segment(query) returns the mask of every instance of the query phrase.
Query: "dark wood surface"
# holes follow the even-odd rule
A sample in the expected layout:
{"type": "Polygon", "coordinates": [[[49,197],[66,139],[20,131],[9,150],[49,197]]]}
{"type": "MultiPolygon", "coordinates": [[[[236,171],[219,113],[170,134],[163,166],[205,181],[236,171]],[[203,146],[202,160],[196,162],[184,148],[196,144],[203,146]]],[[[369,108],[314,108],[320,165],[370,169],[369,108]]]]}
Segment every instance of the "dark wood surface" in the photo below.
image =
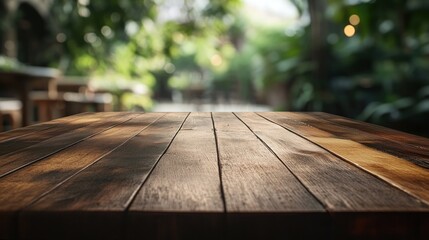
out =
{"type": "Polygon", "coordinates": [[[268,112],[264,113],[85,113],[0,134],[0,239],[322,239],[429,239],[429,140],[424,138],[325,113],[268,112]]]}

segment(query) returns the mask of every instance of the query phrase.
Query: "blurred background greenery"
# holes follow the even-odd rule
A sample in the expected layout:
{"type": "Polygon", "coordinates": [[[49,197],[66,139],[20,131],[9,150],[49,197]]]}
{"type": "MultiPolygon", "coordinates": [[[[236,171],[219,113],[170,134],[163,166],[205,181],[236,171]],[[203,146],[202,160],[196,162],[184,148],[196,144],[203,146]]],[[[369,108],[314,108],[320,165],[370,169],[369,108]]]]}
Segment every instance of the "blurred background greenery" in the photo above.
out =
{"type": "Polygon", "coordinates": [[[120,89],[124,86],[144,86],[141,90],[124,94],[126,110],[156,110],[157,104],[165,102],[201,104],[244,104],[265,105],[267,109],[294,111],[324,111],[382,125],[429,137],[429,2],[425,0],[275,0],[266,1],[246,0],[51,0],[7,0],[0,4],[1,49],[0,68],[11,69],[23,64],[59,68],[65,75],[89,77],[95,85],[107,86],[111,89],[120,89]],[[12,1],[17,5],[16,10],[10,12],[12,1]]]}

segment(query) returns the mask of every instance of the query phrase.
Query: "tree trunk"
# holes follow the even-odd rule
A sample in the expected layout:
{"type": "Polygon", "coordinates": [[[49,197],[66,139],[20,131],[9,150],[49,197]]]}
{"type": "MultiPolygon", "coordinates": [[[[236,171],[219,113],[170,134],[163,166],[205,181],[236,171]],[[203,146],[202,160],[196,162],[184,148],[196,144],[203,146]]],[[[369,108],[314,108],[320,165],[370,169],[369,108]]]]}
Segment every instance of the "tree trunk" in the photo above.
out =
{"type": "MultiPolygon", "coordinates": [[[[310,53],[310,57],[315,66],[313,77],[313,83],[317,94],[323,93],[327,82],[327,46],[326,42],[327,28],[327,22],[325,18],[326,4],[326,0],[308,0],[309,11],[310,15],[310,25],[311,29],[310,36],[310,47],[311,51],[310,53]]],[[[320,98],[322,96],[316,96],[316,99],[320,98]]]]}

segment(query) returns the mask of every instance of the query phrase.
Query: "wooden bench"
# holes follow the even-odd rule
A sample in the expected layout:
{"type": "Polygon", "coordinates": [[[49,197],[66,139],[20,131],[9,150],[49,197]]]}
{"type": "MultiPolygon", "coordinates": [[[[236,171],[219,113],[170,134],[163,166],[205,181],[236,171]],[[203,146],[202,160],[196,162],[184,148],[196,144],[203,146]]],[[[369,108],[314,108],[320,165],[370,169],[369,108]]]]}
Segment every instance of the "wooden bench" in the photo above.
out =
{"type": "Polygon", "coordinates": [[[81,114],[0,134],[0,239],[429,239],[429,143],[428,139],[325,113],[266,112],[260,113],[110,113],[81,114]]]}

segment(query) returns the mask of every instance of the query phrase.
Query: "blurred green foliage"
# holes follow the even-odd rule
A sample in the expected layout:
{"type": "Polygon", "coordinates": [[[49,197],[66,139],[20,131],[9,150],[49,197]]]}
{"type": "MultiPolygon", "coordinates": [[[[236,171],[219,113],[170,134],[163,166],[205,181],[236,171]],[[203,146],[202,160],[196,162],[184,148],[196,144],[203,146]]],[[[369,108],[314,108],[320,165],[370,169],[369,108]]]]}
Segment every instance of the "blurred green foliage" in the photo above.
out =
{"type": "MultiPolygon", "coordinates": [[[[429,2],[421,0],[408,1],[404,0],[386,1],[362,0],[326,0],[326,8],[318,10],[325,13],[323,26],[326,26],[326,34],[315,39],[310,36],[312,26],[317,26],[316,19],[311,19],[310,24],[291,36],[283,30],[263,31],[254,40],[262,56],[264,69],[264,84],[283,87],[286,97],[283,105],[279,105],[277,109],[299,111],[324,111],[359,119],[423,135],[429,136],[429,31],[429,2]],[[350,24],[349,17],[355,13],[361,20],[355,28],[356,32],[353,37],[347,37],[343,32],[345,26],[350,24]],[[314,40],[322,45],[323,55],[318,59],[314,59],[314,40]],[[322,61],[326,72],[324,76],[315,74],[318,61],[322,61]]],[[[308,13],[308,4],[312,4],[312,0],[304,1],[295,0],[295,3],[302,14],[308,13]]]]}
{"type": "Polygon", "coordinates": [[[158,97],[165,97],[165,93],[174,89],[178,91],[201,88],[215,96],[220,93],[247,101],[270,103],[276,110],[310,111],[325,111],[429,136],[429,17],[429,2],[422,0],[394,0],[390,1],[368,0],[292,0],[304,20],[310,19],[295,27],[285,26],[268,27],[255,25],[241,13],[241,0],[212,0],[202,5],[196,0],[182,0],[181,16],[159,20],[163,4],[169,4],[175,1],[147,0],[132,0],[80,1],[58,0],[53,2],[52,15],[57,23],[56,36],[60,46],[60,60],[53,58],[53,63],[65,70],[67,74],[108,76],[142,83],[152,89],[158,97]],[[354,26],[355,32],[351,38],[344,35],[344,27],[350,24],[350,15],[359,15],[360,22],[354,26]]]}
{"type": "Polygon", "coordinates": [[[148,0],[143,1],[137,0],[110,0],[98,1],[82,0],[78,1],[62,0],[57,0],[52,2],[51,13],[52,21],[56,23],[53,26],[57,40],[61,45],[61,56],[66,63],[65,70],[71,74],[86,74],[90,71],[96,70],[103,70],[110,67],[108,58],[115,50],[117,44],[128,41],[129,37],[126,32],[126,28],[138,27],[142,25],[142,19],[148,18],[153,19],[156,15],[156,5],[154,1],[148,0]]]}
{"type": "Polygon", "coordinates": [[[19,69],[22,64],[20,62],[13,58],[5,57],[7,56],[1,56],[0,54],[0,70],[3,71],[11,71],[19,69]]]}
{"type": "Polygon", "coordinates": [[[330,77],[329,90],[335,94],[336,107],[328,110],[349,116],[419,134],[429,136],[429,118],[427,89],[429,85],[429,33],[429,5],[427,1],[419,0],[408,1],[402,0],[388,1],[352,1],[348,4],[338,1],[331,0],[327,13],[332,13],[328,15],[332,20],[333,30],[339,32],[351,15],[356,13],[360,18],[360,22],[356,27],[356,35],[351,38],[338,37],[338,41],[330,42],[330,62],[335,63],[330,70],[330,77]]]}
{"type": "MultiPolygon", "coordinates": [[[[212,68],[210,57],[218,52],[228,55],[233,54],[233,49],[222,42],[219,36],[226,35],[230,23],[225,19],[232,18],[234,10],[240,6],[240,0],[210,0],[206,5],[199,8],[194,7],[199,0],[184,0],[180,1],[183,12],[181,18],[160,20],[158,15],[160,6],[167,7],[175,1],[135,0],[79,1],[59,0],[54,2],[51,9],[55,24],[55,32],[59,47],[59,59],[53,59],[52,65],[61,69],[68,75],[98,76],[98,83],[102,77],[107,85],[116,85],[124,79],[129,82],[138,81],[157,91],[161,84],[174,75],[172,82],[191,71],[203,74],[210,72],[204,68],[212,68]]],[[[143,107],[149,109],[152,103],[146,99],[143,107]]],[[[228,65],[223,64],[223,69],[228,65]]],[[[127,102],[139,102],[130,100],[127,102]]],[[[206,79],[211,78],[207,75],[206,79]]]]}

